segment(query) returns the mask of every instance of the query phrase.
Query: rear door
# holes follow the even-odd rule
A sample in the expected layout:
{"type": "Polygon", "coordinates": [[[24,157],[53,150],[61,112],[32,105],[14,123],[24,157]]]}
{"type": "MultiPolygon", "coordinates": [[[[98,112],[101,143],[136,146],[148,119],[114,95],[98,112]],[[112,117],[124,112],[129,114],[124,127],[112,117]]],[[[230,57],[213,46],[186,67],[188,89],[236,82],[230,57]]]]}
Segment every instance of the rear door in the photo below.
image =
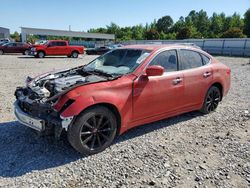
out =
{"type": "Polygon", "coordinates": [[[67,45],[65,41],[58,41],[57,44],[58,55],[65,55],[69,54],[69,47],[68,49],[67,45]]]}
{"type": "Polygon", "coordinates": [[[164,74],[160,76],[154,76],[150,77],[142,75],[134,81],[133,104],[133,120],[135,121],[156,116],[161,115],[168,113],[173,112],[179,109],[181,105],[181,100],[183,96],[184,85],[183,84],[183,75],[178,69],[178,64],[176,50],[168,50],[160,53],[152,60],[148,66],[155,65],[162,66],[165,70],[164,74]]]}
{"type": "Polygon", "coordinates": [[[178,50],[178,51],[180,62],[180,67],[184,76],[184,90],[183,107],[189,107],[199,105],[204,102],[203,101],[206,93],[213,80],[213,74],[212,69],[210,63],[210,59],[203,54],[192,50],[182,49],[178,50]]]}
{"type": "Polygon", "coordinates": [[[16,43],[16,52],[19,53],[23,53],[24,51],[24,44],[22,43],[16,43]]]}

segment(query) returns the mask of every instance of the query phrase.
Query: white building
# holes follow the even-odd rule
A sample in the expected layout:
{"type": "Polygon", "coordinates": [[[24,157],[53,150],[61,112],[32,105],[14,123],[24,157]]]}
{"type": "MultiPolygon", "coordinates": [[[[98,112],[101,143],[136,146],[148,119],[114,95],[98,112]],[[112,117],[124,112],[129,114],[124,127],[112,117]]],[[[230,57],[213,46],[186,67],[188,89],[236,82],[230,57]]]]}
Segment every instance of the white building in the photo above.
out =
{"type": "Polygon", "coordinates": [[[0,39],[5,38],[9,38],[10,36],[10,30],[7,28],[0,27],[0,39]]]}

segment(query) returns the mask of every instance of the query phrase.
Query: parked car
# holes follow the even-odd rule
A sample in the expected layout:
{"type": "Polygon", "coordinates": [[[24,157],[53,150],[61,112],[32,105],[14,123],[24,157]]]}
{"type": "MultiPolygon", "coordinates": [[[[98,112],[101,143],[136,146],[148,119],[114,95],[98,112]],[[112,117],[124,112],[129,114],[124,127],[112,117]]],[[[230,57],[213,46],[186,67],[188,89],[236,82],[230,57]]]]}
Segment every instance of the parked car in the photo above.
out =
{"type": "Polygon", "coordinates": [[[35,45],[31,48],[30,55],[40,58],[44,58],[46,56],[63,56],[63,55],[74,58],[77,58],[79,54],[83,54],[84,50],[84,47],[76,46],[70,46],[68,43],[68,41],[60,40],[51,40],[41,44],[35,45]]]}
{"type": "Polygon", "coordinates": [[[0,43],[0,47],[1,46],[5,44],[10,42],[5,41],[1,41],[0,43]]]}
{"type": "Polygon", "coordinates": [[[28,55],[29,53],[30,47],[31,46],[25,43],[17,42],[7,42],[9,43],[5,43],[1,45],[0,46],[0,55],[3,55],[5,53],[21,53],[25,55],[28,55]]]}
{"type": "Polygon", "coordinates": [[[1,37],[0,42],[10,42],[10,39],[6,38],[2,38],[1,37]]]}
{"type": "Polygon", "coordinates": [[[86,50],[86,54],[91,55],[102,55],[113,49],[113,47],[107,46],[101,46],[103,47],[99,47],[92,49],[90,49],[86,50]]]}
{"type": "Polygon", "coordinates": [[[34,78],[27,78],[25,87],[17,87],[15,94],[16,98],[15,107],[15,113],[17,118],[21,123],[30,127],[38,131],[47,133],[53,130],[58,137],[64,129],[67,133],[69,142],[79,152],[85,154],[92,154],[100,152],[111,145],[115,137],[136,126],[174,116],[191,111],[199,110],[206,114],[215,111],[219,103],[228,92],[230,87],[230,78],[231,70],[226,66],[207,53],[197,48],[191,46],[181,45],[135,45],[133,46],[127,46],[113,50],[99,57],[86,65],[62,71],[47,73],[34,78]]]}

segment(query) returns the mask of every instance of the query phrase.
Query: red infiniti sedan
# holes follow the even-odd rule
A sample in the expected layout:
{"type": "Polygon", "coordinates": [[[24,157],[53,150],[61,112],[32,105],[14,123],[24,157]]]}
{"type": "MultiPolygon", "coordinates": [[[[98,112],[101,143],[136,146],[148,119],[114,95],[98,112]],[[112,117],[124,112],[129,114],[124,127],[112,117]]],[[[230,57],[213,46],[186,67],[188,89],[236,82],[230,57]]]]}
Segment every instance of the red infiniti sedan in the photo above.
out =
{"type": "Polygon", "coordinates": [[[102,151],[106,148],[110,146],[115,137],[134,127],[184,113],[199,110],[206,114],[215,111],[219,103],[228,92],[230,87],[230,76],[231,72],[229,68],[205,52],[193,46],[177,45],[132,45],[113,50],[97,58],[88,64],[71,69],[43,74],[34,78],[27,77],[26,86],[17,88],[15,94],[17,100],[14,104],[16,118],[23,124],[45,134],[54,133],[58,139],[62,131],[66,131],[68,136],[68,140],[77,151],[83,154],[94,154],[102,151]]]}

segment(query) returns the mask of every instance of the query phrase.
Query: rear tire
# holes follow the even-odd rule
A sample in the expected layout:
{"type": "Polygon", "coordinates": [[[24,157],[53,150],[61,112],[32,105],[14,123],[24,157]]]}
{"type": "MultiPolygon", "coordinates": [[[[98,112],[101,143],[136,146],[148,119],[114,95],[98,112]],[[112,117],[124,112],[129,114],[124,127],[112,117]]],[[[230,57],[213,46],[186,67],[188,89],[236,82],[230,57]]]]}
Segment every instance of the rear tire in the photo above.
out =
{"type": "Polygon", "coordinates": [[[4,51],[2,50],[0,50],[0,55],[3,55],[4,53],[4,51]]]}
{"type": "Polygon", "coordinates": [[[86,155],[90,155],[98,153],[104,150],[111,145],[116,135],[117,129],[117,123],[115,115],[107,108],[102,106],[95,106],[89,109],[88,109],[79,115],[74,122],[69,128],[68,133],[68,140],[75,149],[82,154],[86,155]]]}
{"type": "Polygon", "coordinates": [[[29,50],[25,50],[23,53],[23,55],[29,55],[29,50]]]}
{"type": "Polygon", "coordinates": [[[78,58],[79,53],[77,51],[73,51],[71,55],[72,58],[78,58]]]}
{"type": "Polygon", "coordinates": [[[200,111],[205,114],[207,114],[211,112],[215,111],[218,106],[220,101],[221,101],[221,93],[218,87],[213,86],[208,89],[210,90],[208,90],[204,100],[203,105],[200,111]]]}

